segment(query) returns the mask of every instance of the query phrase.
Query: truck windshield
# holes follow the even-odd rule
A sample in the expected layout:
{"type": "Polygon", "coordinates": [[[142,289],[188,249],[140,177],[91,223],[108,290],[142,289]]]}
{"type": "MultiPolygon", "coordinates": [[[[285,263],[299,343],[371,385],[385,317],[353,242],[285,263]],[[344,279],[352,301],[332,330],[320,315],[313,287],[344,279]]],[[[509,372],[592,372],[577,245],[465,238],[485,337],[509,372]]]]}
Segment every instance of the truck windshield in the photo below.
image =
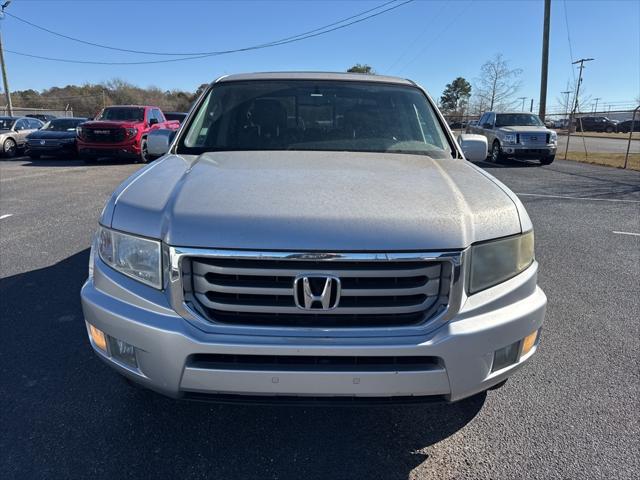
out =
{"type": "Polygon", "coordinates": [[[136,107],[106,107],[96,119],[97,120],[124,121],[133,121],[140,122],[144,120],[144,108],[136,107]]]}
{"type": "Polygon", "coordinates": [[[212,87],[179,141],[178,153],[198,154],[211,151],[246,150],[299,150],[383,152],[420,154],[438,158],[451,158],[451,148],[433,109],[422,91],[415,87],[368,82],[296,80],[255,80],[221,83],[212,87]]]}
{"type": "Polygon", "coordinates": [[[523,113],[515,113],[511,114],[497,114],[496,117],[495,127],[516,126],[543,126],[543,124],[539,117],[533,114],[523,113]]]}

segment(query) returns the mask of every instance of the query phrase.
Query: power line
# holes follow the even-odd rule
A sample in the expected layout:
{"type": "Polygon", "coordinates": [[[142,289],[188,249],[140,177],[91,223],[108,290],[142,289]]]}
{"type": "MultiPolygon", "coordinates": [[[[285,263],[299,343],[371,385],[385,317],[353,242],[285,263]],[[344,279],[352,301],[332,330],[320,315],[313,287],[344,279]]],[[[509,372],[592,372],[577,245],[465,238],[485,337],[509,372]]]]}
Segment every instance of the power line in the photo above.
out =
{"type": "MultiPolygon", "coordinates": [[[[385,69],[384,72],[390,72],[405,56],[428,31],[432,31],[425,27],[403,51],[390,66],[385,69]]],[[[431,25],[436,24],[436,22],[444,11],[449,6],[445,4],[446,5],[442,5],[435,15],[431,17],[427,25],[431,25]]]]}
{"type": "MultiPolygon", "coordinates": [[[[567,34],[567,38],[568,42],[570,57],[570,61],[573,65],[574,57],[573,53],[571,37],[569,25],[567,7],[566,0],[563,0],[564,15],[567,34]]],[[[576,83],[575,69],[571,68],[571,72],[573,77],[573,82],[576,83]]]]}
{"type": "Polygon", "coordinates": [[[37,58],[74,63],[110,64],[115,65],[157,63],[203,58],[271,47],[291,43],[321,35],[350,26],[375,17],[396,9],[415,0],[406,0],[400,3],[395,3],[399,0],[392,0],[378,6],[306,32],[265,43],[241,48],[219,51],[179,53],[159,52],[125,49],[88,41],[66,35],[35,24],[12,14],[6,14],[19,21],[46,32],[66,39],[100,48],[131,53],[151,55],[186,57],[176,59],[151,61],[131,62],[99,62],[45,57],[12,51],[11,53],[37,58]],[[389,6],[392,2],[396,5],[389,6]]]}
{"type": "Polygon", "coordinates": [[[435,40],[441,36],[455,23],[457,23],[462,14],[466,12],[472,4],[474,0],[469,0],[460,10],[456,16],[454,17],[441,29],[432,42],[428,43],[422,48],[418,52],[414,57],[403,65],[398,71],[399,72],[403,71],[410,65],[418,59],[426,51],[435,44],[435,40]]]}
{"type": "MultiPolygon", "coordinates": [[[[1,34],[1,28],[0,30],[0,69],[2,73],[3,83],[7,105],[7,112],[11,117],[13,114],[13,108],[9,85],[6,67],[6,64],[4,58],[4,52],[1,34]]],[[[6,14],[5,10],[11,2],[11,0],[8,0],[1,5],[0,9],[0,21],[3,20],[6,14]]]]}

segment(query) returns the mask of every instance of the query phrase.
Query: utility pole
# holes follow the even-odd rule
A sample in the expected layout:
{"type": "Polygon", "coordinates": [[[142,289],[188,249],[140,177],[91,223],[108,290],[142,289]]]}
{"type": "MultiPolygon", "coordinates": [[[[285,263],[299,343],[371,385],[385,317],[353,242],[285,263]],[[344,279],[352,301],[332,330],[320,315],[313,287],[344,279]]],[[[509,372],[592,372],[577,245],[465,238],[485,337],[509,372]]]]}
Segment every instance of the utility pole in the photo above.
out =
{"type": "Polygon", "coordinates": [[[573,121],[574,116],[579,104],[579,94],[580,86],[582,82],[582,78],[584,66],[585,62],[593,61],[593,58],[583,58],[576,61],[572,62],[572,65],[579,64],[579,76],[577,81],[575,97],[575,101],[570,115],[565,153],[564,159],[566,160],[568,151],[569,143],[573,121]]]}
{"type": "MultiPolygon", "coordinates": [[[[3,46],[2,42],[1,29],[0,30],[0,66],[2,73],[4,87],[7,105],[7,113],[9,116],[13,116],[13,109],[9,87],[4,56],[3,46]]],[[[8,7],[12,0],[7,0],[1,7],[0,20],[4,19],[4,10],[8,7]]]]}
{"type": "Polygon", "coordinates": [[[562,94],[566,95],[565,106],[565,111],[564,118],[567,119],[569,108],[569,95],[573,92],[571,91],[563,91],[562,94]]]}
{"type": "Polygon", "coordinates": [[[518,97],[519,100],[523,100],[522,101],[521,111],[524,111],[524,107],[525,101],[528,97],[518,97]]]}
{"type": "Polygon", "coordinates": [[[593,100],[595,100],[595,103],[593,112],[596,113],[597,111],[598,101],[603,98],[601,97],[597,97],[593,100]]]}
{"type": "Polygon", "coordinates": [[[544,23],[543,36],[542,57],[541,72],[540,95],[539,117],[544,122],[546,114],[547,86],[548,71],[549,51],[550,14],[551,0],[545,0],[544,9],[544,23]]]}
{"type": "Polygon", "coordinates": [[[531,98],[530,108],[530,112],[533,112],[533,108],[534,100],[535,99],[531,98]]]}

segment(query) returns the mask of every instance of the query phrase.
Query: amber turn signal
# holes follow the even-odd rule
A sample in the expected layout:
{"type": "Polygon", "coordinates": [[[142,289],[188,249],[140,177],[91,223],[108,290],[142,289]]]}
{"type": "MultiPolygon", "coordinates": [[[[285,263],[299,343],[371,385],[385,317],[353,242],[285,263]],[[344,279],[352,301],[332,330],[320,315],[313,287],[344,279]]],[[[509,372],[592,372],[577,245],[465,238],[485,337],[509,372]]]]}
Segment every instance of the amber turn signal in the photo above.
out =
{"type": "Polygon", "coordinates": [[[536,330],[523,339],[521,356],[523,356],[530,352],[531,350],[534,346],[536,342],[538,334],[538,330],[536,330]]]}
{"type": "Polygon", "coordinates": [[[98,348],[106,353],[107,351],[107,347],[106,336],[103,332],[92,325],[87,323],[89,329],[89,333],[94,344],[98,348]]]}

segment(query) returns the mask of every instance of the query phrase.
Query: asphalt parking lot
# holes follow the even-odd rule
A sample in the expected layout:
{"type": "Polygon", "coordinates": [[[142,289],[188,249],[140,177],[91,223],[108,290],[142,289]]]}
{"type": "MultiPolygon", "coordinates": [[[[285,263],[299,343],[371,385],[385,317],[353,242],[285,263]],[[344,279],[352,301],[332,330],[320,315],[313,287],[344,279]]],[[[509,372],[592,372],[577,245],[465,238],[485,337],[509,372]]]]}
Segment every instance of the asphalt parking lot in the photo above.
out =
{"type": "Polygon", "coordinates": [[[640,458],[640,172],[558,161],[546,168],[520,162],[502,166],[480,163],[519,195],[534,221],[541,285],[550,299],[541,347],[531,363],[501,389],[457,404],[366,408],[347,407],[233,406],[178,402],[129,387],[94,355],[88,344],[78,294],[86,275],[89,242],[102,206],[115,186],[140,166],[115,163],[86,166],[79,162],[50,159],[31,161],[25,158],[0,162],[0,381],[2,396],[0,415],[0,478],[110,478],[374,479],[493,478],[638,478],[640,458]]]}

